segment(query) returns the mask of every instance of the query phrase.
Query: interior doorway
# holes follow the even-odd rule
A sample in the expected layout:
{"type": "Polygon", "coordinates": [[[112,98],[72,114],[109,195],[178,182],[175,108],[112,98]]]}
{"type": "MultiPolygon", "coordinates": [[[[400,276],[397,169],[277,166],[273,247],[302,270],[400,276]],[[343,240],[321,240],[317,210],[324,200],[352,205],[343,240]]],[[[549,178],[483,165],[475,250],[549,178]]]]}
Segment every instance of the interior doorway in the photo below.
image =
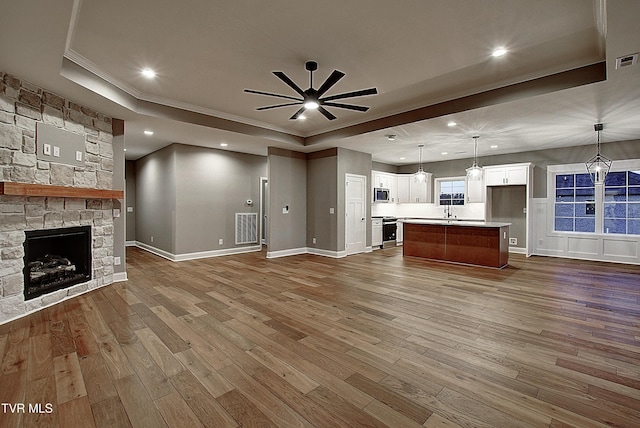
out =
{"type": "Polygon", "coordinates": [[[346,254],[349,255],[364,252],[366,249],[366,219],[366,185],[367,187],[366,177],[361,175],[345,174],[345,198],[346,202],[345,223],[345,244],[346,254]]]}

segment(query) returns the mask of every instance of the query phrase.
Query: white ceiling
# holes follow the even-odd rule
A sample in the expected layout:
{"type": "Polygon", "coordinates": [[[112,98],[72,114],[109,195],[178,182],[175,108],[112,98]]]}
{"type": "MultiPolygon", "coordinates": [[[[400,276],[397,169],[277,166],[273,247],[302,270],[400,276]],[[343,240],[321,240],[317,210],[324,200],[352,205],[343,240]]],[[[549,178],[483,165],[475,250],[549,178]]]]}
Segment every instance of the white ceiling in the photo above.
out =
{"type": "Polygon", "coordinates": [[[479,135],[479,155],[525,151],[595,143],[594,123],[604,122],[603,142],[640,139],[640,64],[615,70],[615,58],[640,51],[640,9],[636,0],[447,0],[354,0],[238,2],[131,0],[29,0],[4,3],[0,17],[0,69],[124,121],[127,157],[132,160],[173,142],[219,148],[224,141],[228,150],[265,155],[269,145],[307,152],[335,146],[371,153],[374,161],[398,165],[417,162],[419,144],[424,144],[426,162],[473,156],[473,135],[479,135]],[[306,121],[288,119],[299,108],[295,106],[257,112],[255,108],[287,101],[243,92],[247,88],[293,96],[297,95],[271,72],[282,71],[305,90],[310,84],[304,65],[308,59],[320,63],[313,82],[316,89],[335,68],[347,74],[326,95],[376,87],[379,94],[342,101],[371,107],[366,113],[327,107],[338,118],[330,122],[318,112],[308,112],[306,121]],[[495,99],[483,107],[468,108],[451,102],[443,112],[407,120],[404,112],[606,61],[607,80],[534,95],[519,93],[505,102],[495,99]],[[159,73],[154,80],[145,80],[139,72],[147,66],[159,73]],[[504,45],[509,53],[499,58],[490,57],[492,49],[504,45]],[[389,127],[389,115],[402,115],[399,124],[389,127]],[[144,129],[154,130],[154,136],[143,136],[144,129]],[[388,134],[398,135],[393,143],[385,139],[388,134]],[[456,127],[446,126],[453,119],[456,127]]]}

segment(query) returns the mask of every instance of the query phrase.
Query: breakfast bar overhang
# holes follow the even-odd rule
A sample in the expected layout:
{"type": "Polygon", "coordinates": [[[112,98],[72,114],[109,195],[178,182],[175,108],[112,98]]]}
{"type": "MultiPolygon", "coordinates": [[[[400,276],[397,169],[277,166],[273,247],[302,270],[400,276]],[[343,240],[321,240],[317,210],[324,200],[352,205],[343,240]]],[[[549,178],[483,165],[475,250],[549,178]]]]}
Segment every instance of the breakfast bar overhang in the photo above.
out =
{"type": "Polygon", "coordinates": [[[509,223],[488,222],[433,220],[403,220],[403,255],[449,262],[497,268],[502,268],[508,265],[509,249],[509,223]]]}

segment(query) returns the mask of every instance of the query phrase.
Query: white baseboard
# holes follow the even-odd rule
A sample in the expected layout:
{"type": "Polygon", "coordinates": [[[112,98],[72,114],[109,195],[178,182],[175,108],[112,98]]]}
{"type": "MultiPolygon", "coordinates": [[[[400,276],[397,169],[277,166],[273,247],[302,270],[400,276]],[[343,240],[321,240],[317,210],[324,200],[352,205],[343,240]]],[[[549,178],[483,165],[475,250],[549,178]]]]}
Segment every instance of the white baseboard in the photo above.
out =
{"type": "Polygon", "coordinates": [[[267,251],[267,258],[276,258],[290,256],[295,255],[306,254],[309,252],[307,247],[303,247],[299,248],[289,249],[284,250],[272,251],[267,251]]]}
{"type": "Polygon", "coordinates": [[[136,241],[125,241],[125,247],[130,246],[136,246],[136,241]]]}
{"type": "Polygon", "coordinates": [[[311,254],[316,255],[334,258],[342,258],[347,256],[346,251],[334,251],[315,248],[311,247],[307,247],[307,253],[311,254]]]}
{"type": "Polygon", "coordinates": [[[219,250],[214,250],[199,252],[179,254],[174,254],[157,248],[141,242],[136,241],[135,246],[162,257],[175,262],[206,258],[237,254],[261,251],[261,246],[257,245],[245,247],[232,248],[219,250]]]}
{"type": "Polygon", "coordinates": [[[526,254],[526,248],[513,247],[509,247],[509,253],[520,254],[526,254]]]}
{"type": "Polygon", "coordinates": [[[127,273],[125,272],[121,272],[117,273],[114,273],[113,276],[113,281],[114,283],[119,282],[124,282],[128,281],[127,273]]]}

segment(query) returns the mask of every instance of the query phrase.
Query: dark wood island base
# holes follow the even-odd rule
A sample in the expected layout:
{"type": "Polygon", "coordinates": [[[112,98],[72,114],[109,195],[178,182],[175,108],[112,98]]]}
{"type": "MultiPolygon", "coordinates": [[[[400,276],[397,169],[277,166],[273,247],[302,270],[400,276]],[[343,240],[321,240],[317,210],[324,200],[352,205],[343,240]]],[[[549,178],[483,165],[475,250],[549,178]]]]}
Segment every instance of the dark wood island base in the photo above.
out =
{"type": "Polygon", "coordinates": [[[509,249],[508,241],[509,235],[509,224],[501,223],[445,222],[416,220],[403,222],[403,255],[456,263],[475,265],[496,268],[502,268],[508,265],[509,249]]]}

